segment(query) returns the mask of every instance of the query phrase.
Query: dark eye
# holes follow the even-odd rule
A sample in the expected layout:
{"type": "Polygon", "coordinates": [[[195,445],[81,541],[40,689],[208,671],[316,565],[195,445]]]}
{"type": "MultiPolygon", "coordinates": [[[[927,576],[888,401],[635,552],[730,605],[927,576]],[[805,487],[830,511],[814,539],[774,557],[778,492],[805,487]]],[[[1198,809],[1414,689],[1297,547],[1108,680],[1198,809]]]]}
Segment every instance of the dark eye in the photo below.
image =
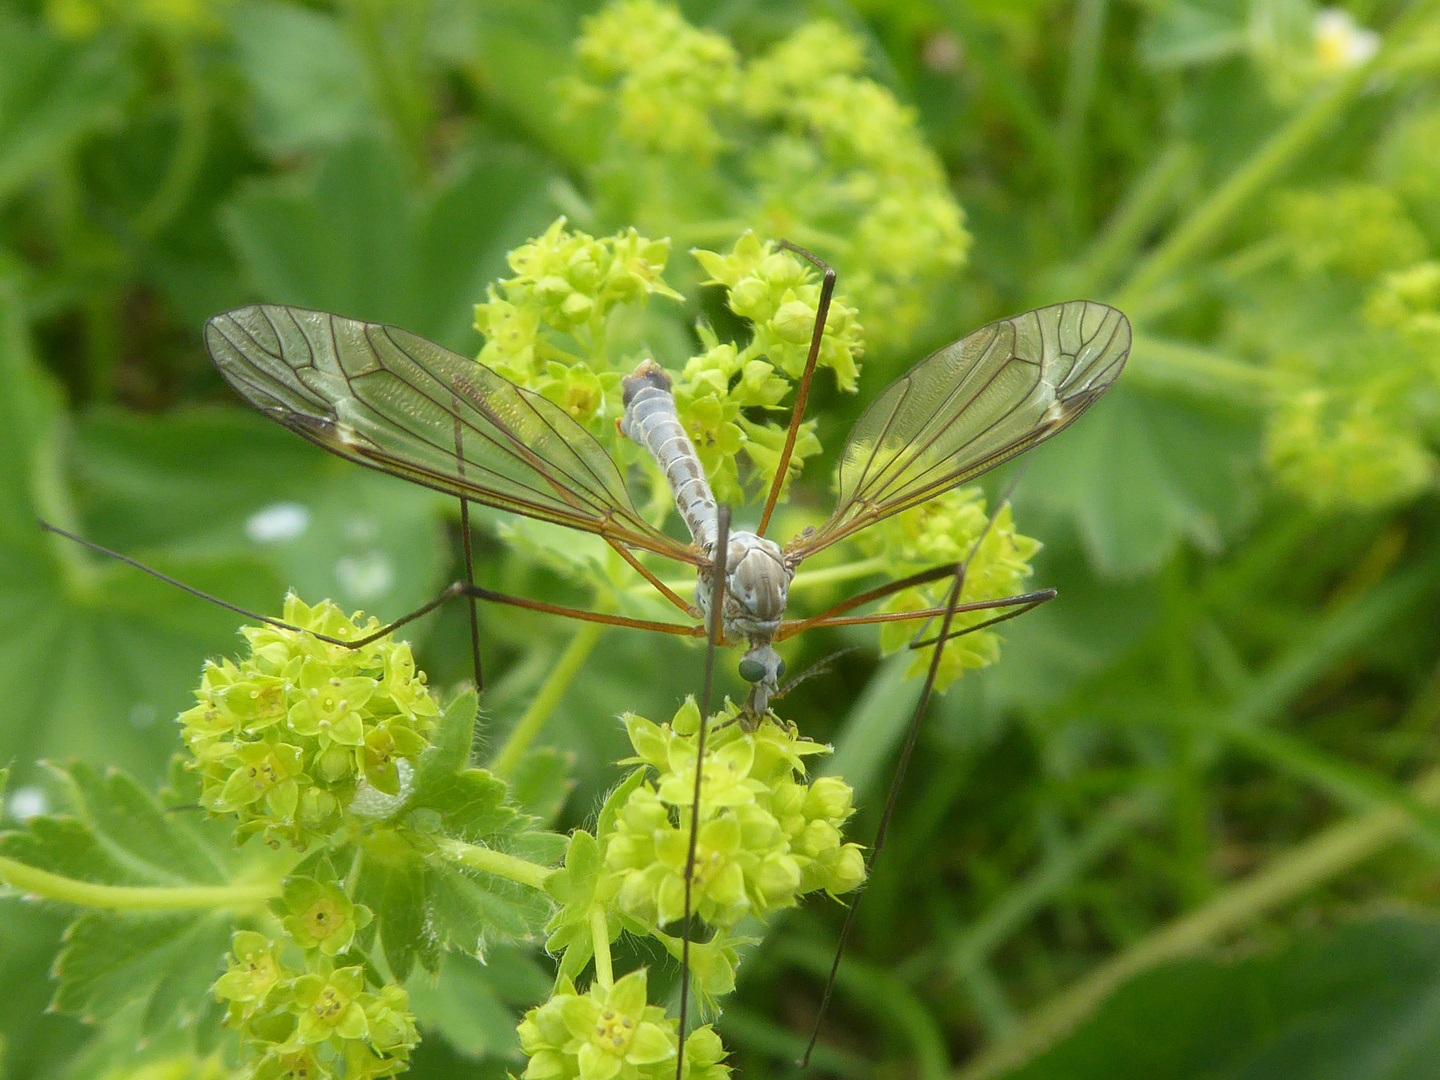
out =
{"type": "Polygon", "coordinates": [[[752,683],[760,681],[765,675],[764,665],[757,660],[747,657],[739,661],[738,670],[741,678],[752,683]]]}
{"type": "Polygon", "coordinates": [[[786,665],[782,658],[777,662],[777,678],[783,678],[786,671],[786,665]]]}

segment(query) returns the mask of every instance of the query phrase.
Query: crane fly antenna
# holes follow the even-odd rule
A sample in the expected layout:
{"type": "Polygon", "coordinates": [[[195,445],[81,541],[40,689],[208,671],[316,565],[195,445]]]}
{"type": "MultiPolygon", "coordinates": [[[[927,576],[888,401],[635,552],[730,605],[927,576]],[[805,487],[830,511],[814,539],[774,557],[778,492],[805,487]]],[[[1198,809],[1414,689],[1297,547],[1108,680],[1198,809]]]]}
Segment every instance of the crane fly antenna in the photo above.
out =
{"type": "Polygon", "coordinates": [[[823,334],[836,282],[836,271],[813,253],[786,240],[781,240],[778,245],[801,256],[823,272],[823,277],[809,352],[799,384],[786,439],[778,460],[778,467],[755,534],[763,537],[782,490],[804,413],[823,338],[823,334]]]}
{"type": "Polygon", "coordinates": [[[247,618],[279,629],[308,634],[327,643],[352,648],[357,644],[293,625],[240,607],[194,587],[123,554],[78,536],[38,518],[39,525],[43,530],[62,537],[95,553],[114,559],[195,597],[247,618]]]}
{"type": "MultiPolygon", "coordinates": [[[[465,582],[471,589],[475,588],[473,562],[473,546],[468,507],[470,502],[463,496],[459,496],[460,522],[463,546],[465,582]]],[[[478,613],[477,597],[470,594],[467,598],[471,637],[473,668],[477,695],[483,692],[484,686],[479,640],[478,613]]],[[[458,396],[454,396],[456,416],[454,422],[457,474],[464,477],[464,464],[462,427],[458,412],[458,396]]]]}
{"type": "MultiPolygon", "coordinates": [[[[937,676],[940,661],[963,585],[967,561],[956,568],[939,634],[935,642],[925,681],[889,788],[875,838],[867,859],[865,881],[869,880],[884,844],[906,770],[917,742],[920,728],[937,676]]],[[[845,945],[852,928],[860,897],[858,892],[851,903],[841,930],[833,963],[825,986],[813,1029],[804,1054],[797,1064],[802,1068],[808,1067],[836,981],[845,945]]]]}
{"type": "Polygon", "coordinates": [[[844,647],[822,658],[784,683],[775,694],[770,695],[770,701],[779,700],[805,681],[828,672],[839,659],[851,653],[858,651],[863,647],[857,644],[844,647]]]}
{"type": "Polygon", "coordinates": [[[682,1080],[683,1074],[689,987],[693,873],[696,862],[704,754],[712,687],[715,654],[722,634],[724,593],[730,525],[730,506],[722,502],[717,509],[717,529],[709,619],[706,629],[707,644],[701,695],[699,725],[696,741],[696,760],[691,823],[684,877],[684,920],[682,926],[682,968],[681,972],[676,1080],[682,1080]]]}

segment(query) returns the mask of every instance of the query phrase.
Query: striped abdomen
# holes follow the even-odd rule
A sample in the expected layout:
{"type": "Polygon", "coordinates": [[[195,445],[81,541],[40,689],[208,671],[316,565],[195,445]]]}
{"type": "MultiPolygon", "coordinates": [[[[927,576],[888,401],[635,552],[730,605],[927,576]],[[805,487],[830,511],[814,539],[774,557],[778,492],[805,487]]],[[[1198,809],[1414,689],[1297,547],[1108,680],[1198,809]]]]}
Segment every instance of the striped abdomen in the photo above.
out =
{"type": "Polygon", "coordinates": [[[717,509],[714,497],[700,461],[678,418],[671,390],[672,382],[668,374],[652,361],[646,360],[622,382],[624,413],[619,425],[622,433],[648,450],[660,466],[674,495],[676,504],[695,542],[705,551],[712,549],[717,535],[717,509]]]}

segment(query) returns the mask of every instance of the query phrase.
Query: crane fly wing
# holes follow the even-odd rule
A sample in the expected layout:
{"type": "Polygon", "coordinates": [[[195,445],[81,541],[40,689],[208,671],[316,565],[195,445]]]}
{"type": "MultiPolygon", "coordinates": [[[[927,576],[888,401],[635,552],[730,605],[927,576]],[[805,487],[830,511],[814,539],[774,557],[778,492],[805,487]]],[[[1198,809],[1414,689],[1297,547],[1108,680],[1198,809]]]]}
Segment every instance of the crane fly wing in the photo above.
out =
{"type": "Polygon", "coordinates": [[[338,456],[474,502],[591,533],[696,566],[706,562],[699,552],[652,527],[636,510],[617,466],[599,443],[558,405],[505,379],[484,366],[398,328],[288,306],[256,305],[217,315],[206,326],[206,345],[221,374],[258,410],[338,456]]]}
{"type": "Polygon", "coordinates": [[[786,556],[795,562],[885,517],[921,503],[1016,456],[1067,427],[1116,380],[1128,354],[1132,335],[1127,318],[1115,308],[1087,301],[1074,301],[1035,310],[990,324],[930,355],[883,391],[857,422],[842,451],[838,472],[839,503],[830,518],[816,530],[800,534],[786,546],[786,556]]]}

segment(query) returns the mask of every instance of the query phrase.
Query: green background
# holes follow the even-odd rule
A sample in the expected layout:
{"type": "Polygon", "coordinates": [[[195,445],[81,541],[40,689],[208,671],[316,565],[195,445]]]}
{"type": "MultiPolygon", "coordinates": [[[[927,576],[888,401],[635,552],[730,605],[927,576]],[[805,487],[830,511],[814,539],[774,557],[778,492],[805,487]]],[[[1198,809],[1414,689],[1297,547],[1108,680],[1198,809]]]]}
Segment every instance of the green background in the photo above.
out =
{"type": "MultiPolygon", "coordinates": [[[[1123,382],[1074,429],[1032,455],[1014,496],[1018,529],[1045,542],[1034,580],[1061,598],[1006,628],[1001,660],[934,702],[884,857],[861,907],[818,1068],[844,1076],[1417,1077],[1440,1075],[1440,816],[1440,635],[1440,520],[1432,476],[1440,377],[1422,329],[1397,353],[1358,314],[1375,280],[1440,253],[1440,166],[1425,163],[1423,130],[1439,114],[1440,18],[1430,3],[1352,3],[1354,19],[1384,32],[1375,66],[1316,70],[1312,6],[1284,0],[684,4],[689,21],[727,34],[747,56],[818,16],[863,37],[871,76],[916,110],[975,237],[966,268],[938,290],[912,343],[870,351],[857,400],[821,391],[817,411],[831,440],[905,364],[989,319],[1082,293],[1130,312],[1138,341],[1123,382]],[[1354,449],[1345,432],[1288,467],[1273,448],[1303,391],[1372,403],[1376,436],[1354,449]],[[1384,246],[1380,227],[1336,194],[1362,183],[1420,239],[1384,246]],[[1404,449],[1428,464],[1418,483],[1384,486],[1382,474],[1404,449]],[[1360,463],[1336,482],[1342,450],[1360,463]],[[1344,267],[1379,248],[1369,271],[1344,267]]],[[[558,127],[553,96],[588,5],[480,0],[80,4],[0,2],[0,754],[14,766],[6,811],[15,816],[58,797],[37,761],[76,758],[160,782],[203,658],[235,649],[234,617],[38,531],[42,516],[240,605],[273,613],[285,588],[388,615],[410,610],[458,573],[451,501],[333,459],[240,406],[205,360],[199,331],[210,314],[258,299],[400,324],[468,354],[479,350],[470,312],[513,248],[561,213],[595,234],[629,225],[594,212],[586,145],[558,127]],[[287,543],[254,543],[245,524],[280,502],[307,507],[311,528],[287,543]]],[[[616,774],[623,709],[664,720],[700,680],[698,651],[620,631],[604,635],[541,736],[569,765],[559,829],[587,820],[616,774]]],[[[853,642],[867,646],[785,703],[802,730],[838,747],[829,766],[857,787],[857,838],[867,840],[917,688],[860,633],[804,641],[791,667],[853,642]]],[[[821,902],[777,920],[719,1026],[744,1076],[785,1076],[813,1017],[843,910],[821,902]]],[[[99,1075],[134,1049],[124,1036],[42,1011],[64,913],[9,897],[0,901],[5,1075],[99,1075]]],[[[509,953],[446,980],[450,995],[417,1006],[427,1032],[414,1075],[495,1076],[517,1067],[509,1029],[547,985],[531,958],[509,953]]],[[[574,630],[550,619],[482,616],[487,747],[519,718],[574,630]]],[[[481,578],[514,593],[572,599],[575,591],[500,537],[485,514],[481,578]]],[[[440,687],[467,677],[463,615],[450,610],[415,629],[419,660],[440,687]]],[[[793,498],[823,511],[829,492],[818,468],[793,498]]],[[[721,691],[742,689],[725,663],[721,691]]]]}

